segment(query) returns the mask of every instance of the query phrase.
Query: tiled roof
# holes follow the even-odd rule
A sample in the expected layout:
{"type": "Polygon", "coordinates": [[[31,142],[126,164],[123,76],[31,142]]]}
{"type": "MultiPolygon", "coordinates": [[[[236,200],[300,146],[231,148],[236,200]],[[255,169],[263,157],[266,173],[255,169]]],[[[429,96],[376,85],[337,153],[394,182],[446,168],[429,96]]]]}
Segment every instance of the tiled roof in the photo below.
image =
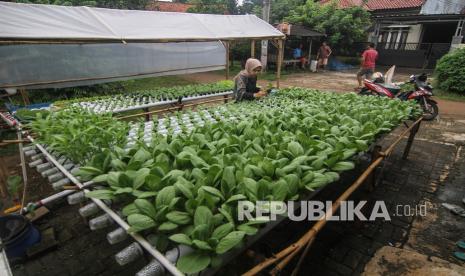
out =
{"type": "MultiPolygon", "coordinates": [[[[412,8],[421,7],[425,0],[370,0],[366,1],[362,0],[335,0],[339,8],[347,8],[353,6],[360,6],[370,11],[381,10],[397,9],[412,8]]],[[[320,0],[320,4],[326,4],[331,2],[333,0],[320,0]]]]}
{"type": "Polygon", "coordinates": [[[414,8],[423,6],[424,0],[368,0],[366,4],[367,8],[370,10],[378,10],[395,9],[414,8]]]}
{"type": "Polygon", "coordinates": [[[172,2],[160,1],[150,1],[146,6],[146,10],[156,11],[169,12],[187,12],[188,9],[193,6],[192,4],[176,3],[172,2]]]}

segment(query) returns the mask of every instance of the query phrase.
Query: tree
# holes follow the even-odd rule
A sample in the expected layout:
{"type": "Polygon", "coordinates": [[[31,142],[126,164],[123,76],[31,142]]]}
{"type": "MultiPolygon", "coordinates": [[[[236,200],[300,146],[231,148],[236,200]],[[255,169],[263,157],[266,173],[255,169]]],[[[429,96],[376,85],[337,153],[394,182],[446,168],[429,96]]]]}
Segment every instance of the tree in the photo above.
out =
{"type": "Polygon", "coordinates": [[[435,71],[439,88],[445,91],[460,93],[460,94],[465,95],[465,66],[464,68],[465,60],[465,48],[457,49],[443,56],[437,63],[435,71]]]}
{"type": "Polygon", "coordinates": [[[86,6],[107,8],[122,9],[135,9],[144,10],[148,0],[97,0],[93,1],[83,0],[17,0],[14,2],[20,3],[43,4],[57,5],[70,6],[86,6]]]}
{"type": "MultiPolygon", "coordinates": [[[[270,23],[274,24],[277,23],[282,23],[283,19],[289,16],[290,12],[295,9],[299,6],[304,4],[306,0],[272,0],[271,5],[270,19],[270,23]]],[[[254,14],[261,18],[262,16],[262,10],[263,0],[245,0],[239,8],[240,14],[254,14]]]]}
{"type": "Polygon", "coordinates": [[[372,25],[369,12],[360,7],[355,6],[343,9],[339,9],[334,2],[326,5],[322,5],[312,0],[308,0],[305,4],[290,12],[290,14],[286,19],[291,23],[305,25],[317,31],[326,33],[328,37],[328,41],[336,49],[343,54],[348,52],[355,42],[359,42],[366,41],[368,28],[372,25]]]}
{"type": "Polygon", "coordinates": [[[195,5],[187,10],[187,12],[193,13],[216,14],[237,14],[238,12],[237,4],[236,0],[193,0],[188,3],[195,5]]]}

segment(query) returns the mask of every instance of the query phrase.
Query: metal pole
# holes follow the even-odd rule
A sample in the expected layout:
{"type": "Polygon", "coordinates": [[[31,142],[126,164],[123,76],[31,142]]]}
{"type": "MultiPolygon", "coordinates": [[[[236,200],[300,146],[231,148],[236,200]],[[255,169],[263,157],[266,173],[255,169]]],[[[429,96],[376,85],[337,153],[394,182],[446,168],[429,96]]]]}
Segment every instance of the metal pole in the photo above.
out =
{"type": "MultiPolygon", "coordinates": [[[[264,71],[266,71],[267,67],[268,40],[262,40],[261,45],[261,61],[263,68],[264,71]]],[[[263,7],[262,16],[264,21],[269,22],[270,18],[270,12],[271,4],[271,0],[263,0],[263,7]]]]}

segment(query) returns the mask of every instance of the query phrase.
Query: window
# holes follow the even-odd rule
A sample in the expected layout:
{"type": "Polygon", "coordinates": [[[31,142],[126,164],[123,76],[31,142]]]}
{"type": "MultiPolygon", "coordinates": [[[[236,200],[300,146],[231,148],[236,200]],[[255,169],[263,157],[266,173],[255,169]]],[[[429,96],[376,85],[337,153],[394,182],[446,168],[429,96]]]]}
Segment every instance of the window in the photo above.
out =
{"type": "Polygon", "coordinates": [[[409,32],[410,26],[394,25],[382,29],[380,32],[379,42],[381,42],[381,47],[386,49],[399,50],[403,50],[408,49],[407,44],[407,39],[409,32]]]}

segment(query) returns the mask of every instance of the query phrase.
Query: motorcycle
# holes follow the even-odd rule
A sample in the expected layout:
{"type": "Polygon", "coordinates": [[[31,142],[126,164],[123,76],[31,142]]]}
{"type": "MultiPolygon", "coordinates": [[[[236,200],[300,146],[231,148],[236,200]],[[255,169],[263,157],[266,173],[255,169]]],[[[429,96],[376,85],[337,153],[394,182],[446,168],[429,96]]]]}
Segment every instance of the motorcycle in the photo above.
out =
{"type": "Polygon", "coordinates": [[[414,90],[401,92],[401,86],[394,84],[389,84],[385,83],[384,78],[381,73],[374,73],[376,74],[373,80],[364,79],[364,87],[359,92],[360,95],[368,95],[381,96],[391,98],[397,98],[401,100],[414,100],[422,107],[424,114],[424,120],[430,121],[436,118],[439,112],[438,103],[431,98],[433,95],[433,88],[430,83],[427,82],[427,75],[424,73],[420,75],[411,75],[409,81],[404,84],[413,84],[414,90]]]}

